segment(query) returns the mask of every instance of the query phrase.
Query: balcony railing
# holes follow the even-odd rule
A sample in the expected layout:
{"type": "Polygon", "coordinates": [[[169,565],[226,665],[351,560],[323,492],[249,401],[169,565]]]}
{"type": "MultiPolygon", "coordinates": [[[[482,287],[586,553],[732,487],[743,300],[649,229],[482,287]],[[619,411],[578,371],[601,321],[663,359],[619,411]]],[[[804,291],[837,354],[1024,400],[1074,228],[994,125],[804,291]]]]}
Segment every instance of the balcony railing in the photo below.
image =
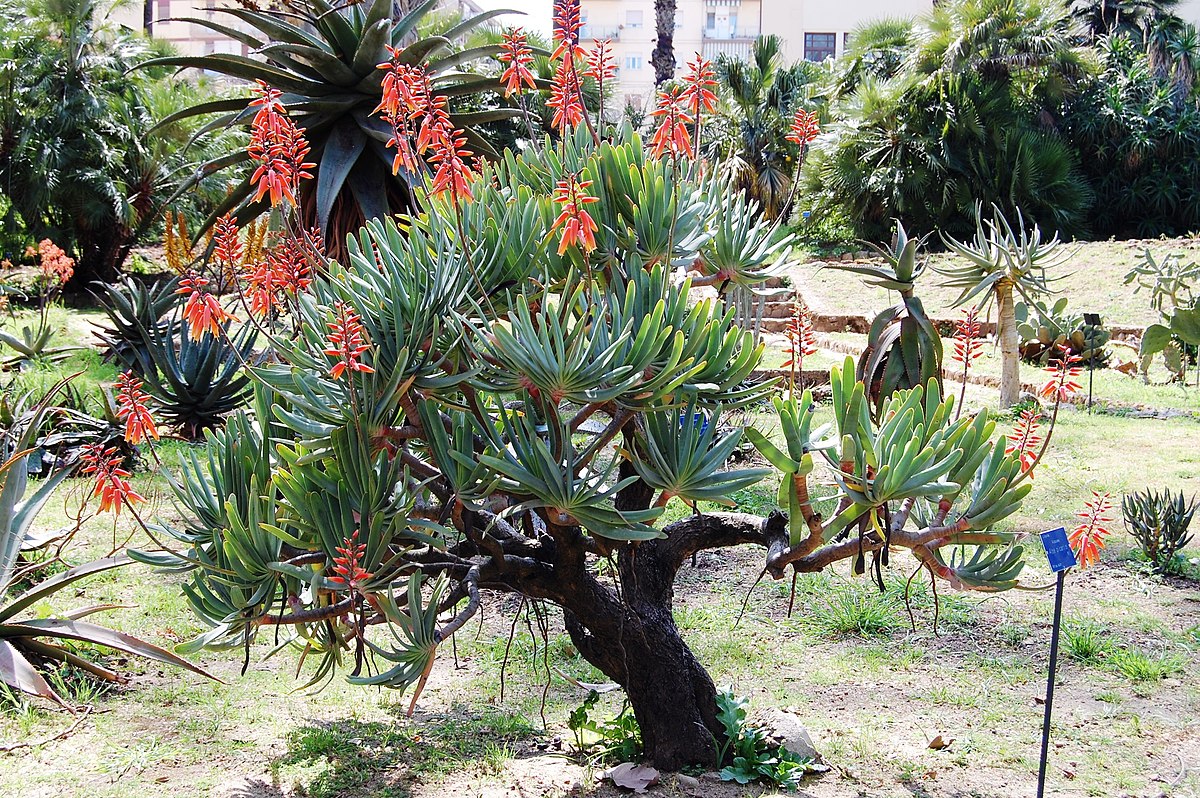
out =
{"type": "Polygon", "coordinates": [[[580,30],[581,39],[590,40],[602,40],[606,39],[616,41],[620,40],[620,34],[623,26],[612,26],[584,25],[580,30]]]}
{"type": "Polygon", "coordinates": [[[705,29],[703,35],[704,40],[726,41],[735,40],[752,40],[758,37],[759,33],[757,30],[749,28],[740,28],[738,29],[705,29]]]}

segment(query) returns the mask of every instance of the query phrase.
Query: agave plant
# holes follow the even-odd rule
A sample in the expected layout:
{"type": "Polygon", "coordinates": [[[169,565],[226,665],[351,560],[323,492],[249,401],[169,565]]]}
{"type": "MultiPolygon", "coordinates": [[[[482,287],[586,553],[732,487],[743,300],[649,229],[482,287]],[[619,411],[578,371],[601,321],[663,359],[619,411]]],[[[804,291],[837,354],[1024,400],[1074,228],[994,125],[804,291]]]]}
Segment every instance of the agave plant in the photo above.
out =
{"type": "Polygon", "coordinates": [[[901,223],[897,222],[894,244],[890,250],[871,245],[875,252],[885,261],[885,265],[832,264],[831,267],[862,275],[868,284],[899,292],[900,302],[876,315],[871,325],[866,346],[858,362],[857,377],[870,387],[870,398],[874,413],[878,415],[888,398],[895,392],[941,380],[943,355],[941,338],[914,292],[916,281],[926,269],[927,261],[919,255],[924,239],[910,239],[901,223]]]}
{"type": "Polygon", "coordinates": [[[223,416],[243,405],[250,393],[250,378],[241,368],[253,351],[259,331],[252,325],[244,325],[235,333],[207,336],[195,341],[180,318],[170,317],[166,323],[147,330],[147,352],[139,358],[147,391],[157,400],[163,420],[176,426],[186,439],[195,440],[204,430],[220,425],[223,416]]]}
{"type": "Polygon", "coordinates": [[[85,657],[76,646],[80,643],[107,648],[184,668],[209,677],[206,672],[173,653],[138,638],[81,619],[114,607],[110,605],[93,606],[58,615],[28,617],[35,606],[40,606],[84,578],[132,563],[126,555],[117,555],[74,567],[35,583],[10,598],[7,594],[21,578],[27,578],[31,572],[19,569],[19,555],[30,535],[37,516],[56,488],[74,469],[65,467],[44,480],[32,495],[25,496],[30,482],[26,466],[37,431],[41,428],[49,399],[63,386],[61,382],[31,413],[22,428],[10,430],[0,445],[0,622],[0,682],[26,694],[43,697],[68,708],[67,702],[53,689],[43,674],[47,666],[66,665],[76,667],[98,678],[113,682],[122,681],[120,674],[85,657]]]}
{"type": "MultiPolygon", "coordinates": [[[[333,252],[340,252],[344,240],[367,219],[378,218],[412,207],[412,189],[425,178],[405,172],[392,177],[393,154],[385,149],[392,129],[373,113],[381,101],[384,72],[376,67],[390,59],[388,47],[399,49],[398,62],[411,66],[424,65],[435,93],[463,101],[503,89],[494,77],[461,71],[463,66],[501,52],[495,44],[456,50],[456,43],[505,10],[488,11],[460,22],[438,36],[417,38],[417,28],[438,5],[438,0],[425,0],[398,18],[392,0],[376,0],[370,3],[331,4],[324,0],[296,0],[277,10],[265,7],[218,7],[213,11],[238,26],[203,17],[182,19],[245,45],[252,55],[222,54],[160,57],[145,64],[193,68],[237,80],[261,82],[283,92],[282,103],[306,137],[320,177],[300,197],[307,226],[320,225],[333,252]]],[[[192,115],[219,114],[205,129],[249,123],[254,111],[243,97],[202,103],[163,119],[161,126],[192,115]]],[[[451,114],[454,128],[462,129],[473,152],[495,158],[495,154],[476,126],[520,114],[513,108],[492,108],[451,114]]],[[[220,216],[232,210],[243,222],[267,209],[266,200],[255,201],[249,172],[205,224],[206,229],[220,216]]],[[[202,177],[227,168],[245,168],[251,158],[241,150],[203,164],[185,190],[202,177]]]]}
{"type": "Polygon", "coordinates": [[[1188,529],[1198,507],[1195,497],[1190,500],[1185,499],[1183,492],[1145,490],[1129,494],[1122,499],[1122,513],[1127,527],[1143,553],[1159,573],[1167,573],[1177,569],[1179,564],[1178,553],[1192,541],[1192,535],[1188,534],[1188,529]]]}
{"type": "Polygon", "coordinates": [[[178,277],[159,281],[148,286],[128,275],[123,275],[117,284],[96,283],[94,295],[108,318],[108,327],[97,327],[95,335],[105,351],[105,358],[115,360],[121,368],[140,371],[149,356],[152,336],[167,333],[167,323],[163,319],[183,301],[177,293],[178,277]]]}
{"type": "Polygon", "coordinates": [[[55,330],[43,319],[36,328],[24,327],[19,335],[0,329],[0,342],[12,348],[17,354],[3,360],[4,369],[19,368],[26,364],[37,361],[44,362],[56,362],[67,358],[77,347],[54,347],[50,345],[55,330]]]}
{"type": "Polygon", "coordinates": [[[946,279],[944,285],[961,290],[954,304],[960,306],[973,300],[982,310],[994,299],[997,306],[997,329],[1002,360],[1000,402],[1002,407],[1010,407],[1018,401],[1020,392],[1019,341],[1015,311],[1015,296],[1019,295],[1029,306],[1052,290],[1051,283],[1063,277],[1048,277],[1047,269],[1063,265],[1073,254],[1064,250],[1057,236],[1045,242],[1037,223],[1027,230],[1023,214],[1018,209],[1015,229],[996,204],[992,206],[991,219],[984,219],[982,204],[976,203],[976,231],[973,241],[964,242],[942,235],[943,241],[951,251],[964,260],[937,269],[946,279]]]}

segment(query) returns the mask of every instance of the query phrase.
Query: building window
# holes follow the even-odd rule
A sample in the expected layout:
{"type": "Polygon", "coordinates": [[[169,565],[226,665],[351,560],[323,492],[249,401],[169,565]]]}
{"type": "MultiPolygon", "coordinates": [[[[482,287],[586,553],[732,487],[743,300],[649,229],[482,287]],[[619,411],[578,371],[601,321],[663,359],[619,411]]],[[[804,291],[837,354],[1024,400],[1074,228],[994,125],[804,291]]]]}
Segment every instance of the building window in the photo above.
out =
{"type": "Polygon", "coordinates": [[[836,56],[836,33],[804,33],[804,58],[809,61],[820,62],[836,56]]]}
{"type": "Polygon", "coordinates": [[[737,12],[730,12],[729,18],[730,37],[738,37],[738,16],[737,12]]]}
{"type": "Polygon", "coordinates": [[[157,0],[156,4],[157,8],[156,19],[161,20],[168,19],[171,15],[171,4],[170,0],[157,0]]]}
{"type": "Polygon", "coordinates": [[[625,68],[629,70],[639,70],[643,68],[643,57],[640,55],[627,55],[625,58],[625,68]]]}
{"type": "Polygon", "coordinates": [[[850,32],[845,32],[843,35],[843,52],[847,51],[850,47],[852,42],[852,36],[850,32]]]}
{"type": "Polygon", "coordinates": [[[716,26],[716,16],[715,12],[707,12],[705,25],[706,31],[710,32],[710,33],[714,31],[716,26]]]}
{"type": "Polygon", "coordinates": [[[627,10],[625,25],[631,29],[639,29],[643,27],[643,10],[627,10]]]}

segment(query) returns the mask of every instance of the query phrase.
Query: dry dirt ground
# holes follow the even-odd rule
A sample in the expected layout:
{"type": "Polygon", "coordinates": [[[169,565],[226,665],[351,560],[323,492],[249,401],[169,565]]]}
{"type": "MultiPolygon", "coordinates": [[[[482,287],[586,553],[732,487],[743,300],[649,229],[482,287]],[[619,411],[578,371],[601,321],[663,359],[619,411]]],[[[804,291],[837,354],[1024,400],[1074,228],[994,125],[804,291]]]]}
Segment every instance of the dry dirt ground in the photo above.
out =
{"type": "MultiPolygon", "coordinates": [[[[496,693],[498,656],[511,619],[492,610],[477,642],[462,641],[458,669],[444,656],[413,720],[403,718],[404,702],[335,682],[316,697],[291,692],[291,660],[251,661],[251,675],[238,678],[238,652],[205,660],[230,686],[196,686],[193,677],[150,669],[120,695],[98,700],[95,715],[62,740],[0,756],[0,795],[28,798],[60,796],[214,796],[218,798],[416,796],[611,796],[621,793],[573,756],[564,715],[583,695],[560,677],[551,678],[545,730],[538,716],[543,677],[518,662],[532,638],[514,645],[505,702],[496,693]],[[489,719],[498,712],[529,719],[517,734],[489,719]],[[446,760],[431,768],[429,754],[446,760]]],[[[728,684],[758,707],[787,707],[804,721],[831,771],[805,783],[802,794],[815,798],[888,797],[1003,798],[1034,795],[1052,597],[1049,592],[1012,593],[987,599],[943,597],[938,636],[932,632],[932,602],[915,590],[915,633],[897,593],[882,603],[891,614],[862,634],[837,631],[847,612],[838,595],[868,606],[877,592],[870,585],[838,575],[802,580],[792,619],[787,619],[787,586],[763,583],[754,589],[747,613],[732,631],[742,599],[756,575],[757,551],[728,550],[708,554],[681,574],[676,609],[686,635],[719,684],[728,684]],[[939,735],[952,743],[942,750],[930,750],[929,741],[939,735]]],[[[1200,779],[1200,593],[1195,582],[1147,577],[1122,561],[1071,576],[1065,611],[1074,629],[1088,623],[1114,646],[1175,658],[1181,668],[1162,679],[1132,680],[1106,662],[1086,666],[1064,655],[1057,686],[1050,796],[1195,796],[1200,779]]],[[[650,795],[723,797],[764,793],[723,783],[709,773],[694,779],[666,776],[650,795]]],[[[551,665],[555,672],[576,669],[579,660],[551,619],[551,665]]]]}

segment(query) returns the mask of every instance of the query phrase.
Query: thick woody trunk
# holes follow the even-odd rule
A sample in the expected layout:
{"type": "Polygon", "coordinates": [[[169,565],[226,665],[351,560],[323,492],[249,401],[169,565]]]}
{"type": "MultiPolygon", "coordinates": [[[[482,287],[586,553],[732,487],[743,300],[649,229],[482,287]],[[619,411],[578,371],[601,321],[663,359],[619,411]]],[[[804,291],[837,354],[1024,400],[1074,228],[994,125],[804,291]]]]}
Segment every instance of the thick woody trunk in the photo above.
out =
{"type": "Polygon", "coordinates": [[[997,334],[999,338],[1002,366],[1000,389],[1000,404],[1002,408],[1010,407],[1018,402],[1021,387],[1019,367],[1020,363],[1019,347],[1012,282],[1006,280],[1000,280],[995,287],[998,310],[997,334]]]}
{"type": "Polygon", "coordinates": [[[717,745],[724,732],[716,716],[716,688],[711,678],[681,636],[672,614],[674,580],[679,567],[698,550],[749,543],[766,546],[772,535],[782,538],[786,521],[781,515],[768,522],[754,516],[733,513],[692,517],[666,528],[667,538],[623,547],[616,554],[621,585],[619,594],[591,580],[577,580],[555,598],[563,608],[567,631],[581,654],[625,690],[641,730],[647,759],[660,769],[673,770],[692,764],[716,765],[717,745]]]}
{"type": "MultiPolygon", "coordinates": [[[[652,578],[655,588],[625,581],[622,600],[612,599],[595,612],[584,602],[563,608],[567,631],[581,654],[608,676],[624,688],[641,731],[646,758],[661,770],[677,770],[688,765],[714,766],[717,752],[714,740],[720,737],[721,727],[716,718],[716,690],[713,681],[679,634],[670,606],[670,587],[664,595],[660,589],[667,574],[661,571],[652,578]]],[[[628,556],[620,556],[621,571],[634,570],[643,576],[648,569],[631,566],[628,556]]]]}

